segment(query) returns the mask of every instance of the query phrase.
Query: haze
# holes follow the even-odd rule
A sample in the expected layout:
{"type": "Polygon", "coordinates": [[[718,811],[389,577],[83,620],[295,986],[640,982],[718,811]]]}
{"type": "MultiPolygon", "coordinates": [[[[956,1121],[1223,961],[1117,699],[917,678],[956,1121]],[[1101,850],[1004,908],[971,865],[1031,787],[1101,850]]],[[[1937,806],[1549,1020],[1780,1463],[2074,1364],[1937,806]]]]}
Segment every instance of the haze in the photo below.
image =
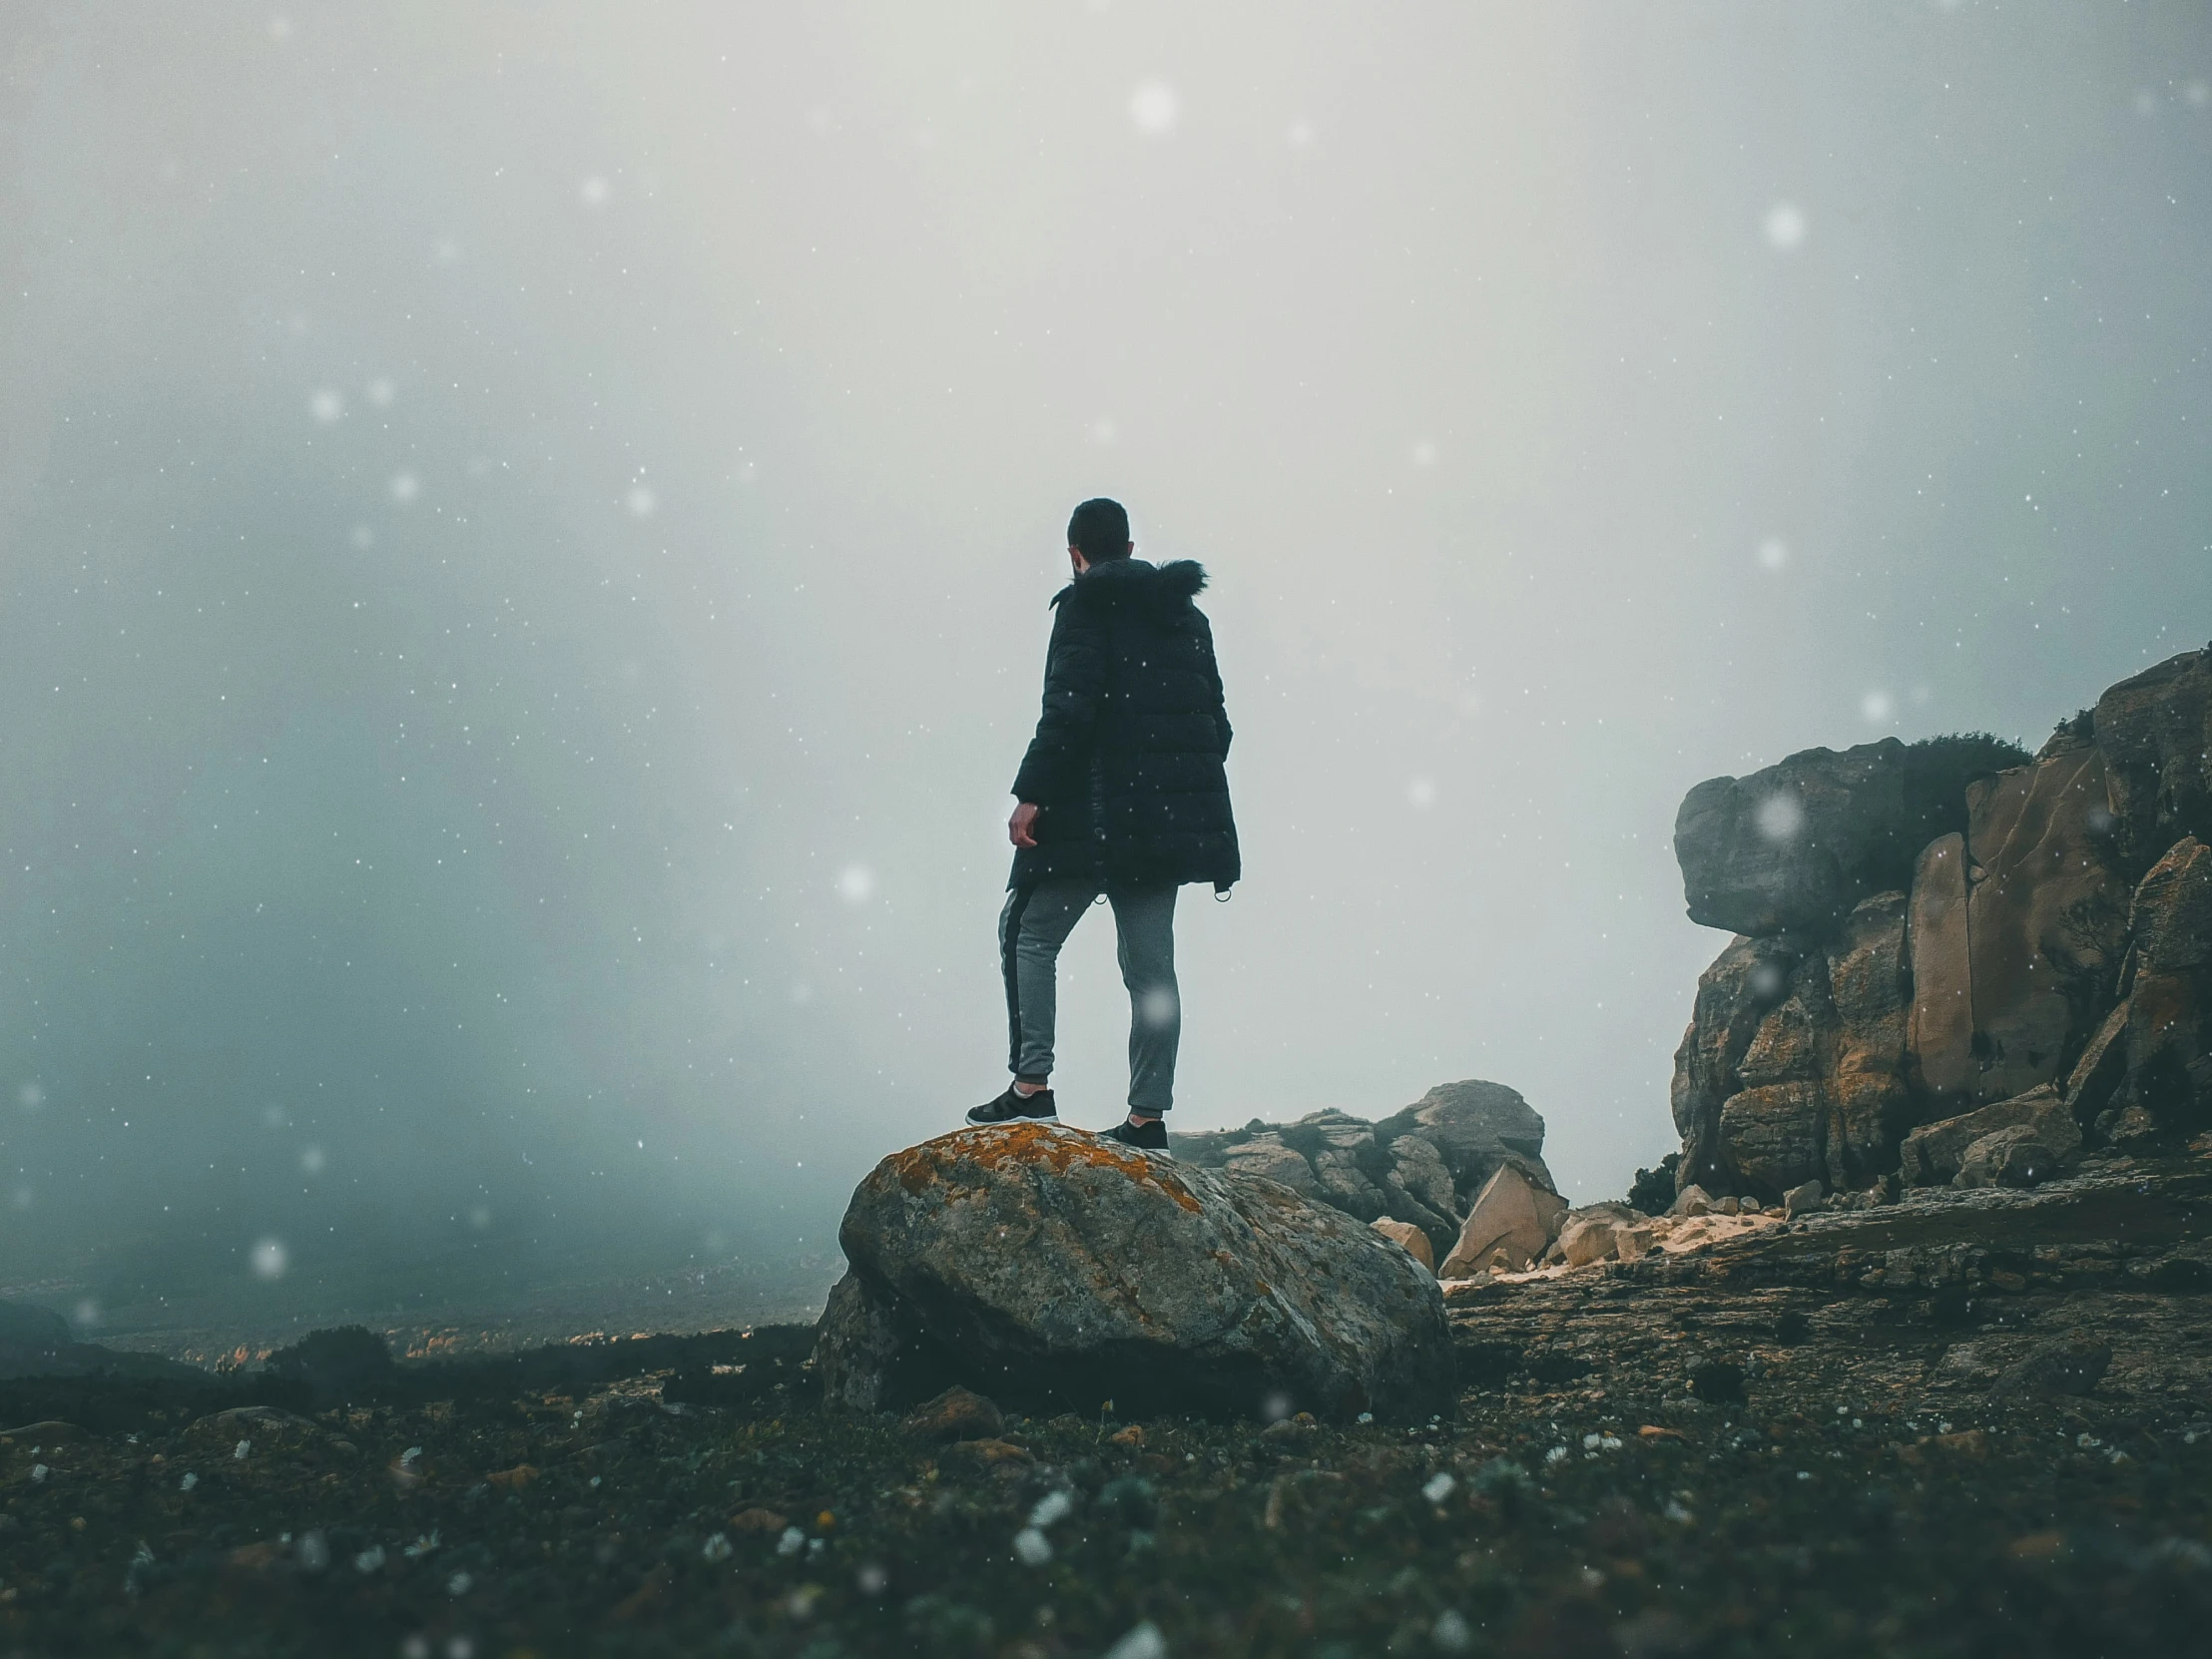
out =
{"type": "MultiPolygon", "coordinates": [[[[1451,1078],[1510,1082],[1548,1118],[1552,1167],[1577,1202],[1612,1196],[1673,1146],[1665,1086],[1700,968],[1726,941],[1687,922],[1667,836],[1685,789],[1813,745],[1982,728],[2033,743],[2108,683],[2212,635],[2207,321],[2212,321],[2212,14],[2193,4],[1040,4],[12,8],[0,28],[0,1257],[12,1288],[112,1304],[207,1280],[308,1316],[342,1271],[400,1282],[473,1251],[519,1277],[558,1257],[734,1264],[820,1297],[844,1196],[865,1168],[1003,1085],[994,937],[1009,783],[1034,710],[1068,507],[1101,492],[1129,503],[1141,555],[1202,559],[1229,692],[1247,878],[1226,906],[1184,893],[1182,1128],[1400,1106],[1451,1078]]],[[[1060,1086],[1071,1122],[1118,1115],[1125,1013],[1103,911],[1071,946],[1060,1086]]]]}

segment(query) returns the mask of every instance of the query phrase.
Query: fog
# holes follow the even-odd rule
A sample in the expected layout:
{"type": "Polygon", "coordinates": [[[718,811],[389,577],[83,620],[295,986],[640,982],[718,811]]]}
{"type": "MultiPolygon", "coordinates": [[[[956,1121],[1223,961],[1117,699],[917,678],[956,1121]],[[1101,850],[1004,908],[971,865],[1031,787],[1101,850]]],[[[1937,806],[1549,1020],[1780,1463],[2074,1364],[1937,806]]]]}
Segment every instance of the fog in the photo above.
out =
{"type": "MultiPolygon", "coordinates": [[[[865,1168],[1003,1086],[1004,1018],[993,937],[1011,777],[1033,719],[1068,508],[1101,492],[1129,504],[1140,556],[1202,559],[1228,692],[1246,878],[1227,905],[1184,891],[1182,1128],[1336,1108],[1379,1116],[1453,1078],[1510,1082],[1547,1116],[1551,1165],[1577,1202],[1612,1196],[1673,1146],[1665,1086],[1700,968],[1726,940],[1687,921],[1667,837],[1688,787],[1814,745],[1981,728],[2034,743],[2109,682],[2211,636],[2212,14],[2193,4],[1035,4],[10,8],[0,30],[0,1280],[85,1309],[217,1281],[308,1313],[338,1280],[596,1259],[732,1264],[821,1295],[844,1196],[865,1168]]],[[[1063,962],[1062,1114],[1097,1127],[1119,1116],[1126,1012],[1102,910],[1063,962]]]]}

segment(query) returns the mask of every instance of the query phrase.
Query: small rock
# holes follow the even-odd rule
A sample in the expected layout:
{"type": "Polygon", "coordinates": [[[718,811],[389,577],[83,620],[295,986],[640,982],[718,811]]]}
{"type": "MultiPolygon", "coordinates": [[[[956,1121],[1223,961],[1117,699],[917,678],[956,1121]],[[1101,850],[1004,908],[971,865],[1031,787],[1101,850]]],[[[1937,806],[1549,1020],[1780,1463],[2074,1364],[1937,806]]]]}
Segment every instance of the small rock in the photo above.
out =
{"type": "Polygon", "coordinates": [[[730,1516],[728,1526],[731,1531],[743,1533],[782,1533],[789,1523],[785,1515],[763,1506],[751,1506],[730,1516]]]}
{"type": "Polygon", "coordinates": [[[977,1440],[997,1437],[1004,1426],[1001,1410],[991,1399],[963,1386],[953,1385],[932,1398],[907,1417],[903,1425],[907,1432],[938,1441],[977,1440]]]}
{"type": "Polygon", "coordinates": [[[1734,1196],[1725,1196],[1716,1202],[1713,1207],[1716,1212],[1722,1215],[1733,1216],[1739,1214],[1741,1206],[1739,1199],[1734,1196]]]}
{"type": "Polygon", "coordinates": [[[1818,1209],[1823,1199],[1822,1183],[1816,1179],[1792,1188],[1783,1194],[1782,1206],[1785,1217],[1791,1219],[1818,1209]]]}
{"type": "Polygon", "coordinates": [[[1693,1185],[1681,1190],[1668,1212],[1670,1216],[1684,1219],[1712,1213],[1713,1205],[1709,1195],[1701,1186],[1693,1185]]]}
{"type": "Polygon", "coordinates": [[[1432,1245],[1423,1231],[1412,1223],[1398,1221],[1383,1215],[1370,1224],[1374,1231],[1403,1248],[1424,1268],[1433,1273],[1435,1265],[1432,1245]]]}

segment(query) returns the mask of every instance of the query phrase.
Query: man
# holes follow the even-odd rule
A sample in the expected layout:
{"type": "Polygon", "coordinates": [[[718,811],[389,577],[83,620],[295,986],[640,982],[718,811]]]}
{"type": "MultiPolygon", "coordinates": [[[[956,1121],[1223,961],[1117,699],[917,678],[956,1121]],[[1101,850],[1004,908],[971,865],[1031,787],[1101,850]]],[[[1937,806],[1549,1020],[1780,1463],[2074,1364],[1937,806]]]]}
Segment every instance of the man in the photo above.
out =
{"type": "Polygon", "coordinates": [[[1093,499],[1076,507],[1066,534],[1074,579],[1056,595],[1040,721],[1015,781],[1009,836],[1016,849],[999,931],[1009,1017],[1012,1082],[1003,1094],[966,1114],[974,1124],[1057,1119],[1052,1089],[1056,956],[1077,920],[1102,892],[1115,913],[1121,971],[1131,999],[1129,1115],[1106,1135],[1132,1147],[1164,1153],[1180,1027],[1180,1007],[1173,958],[1173,920],[1178,886],[1202,880],[1224,895],[1242,872],[1224,766],[1232,739],[1208,621],[1192,601],[1207,579],[1196,562],[1176,561],[1157,567],[1135,558],[1125,509],[1111,500],[1093,499]]]}

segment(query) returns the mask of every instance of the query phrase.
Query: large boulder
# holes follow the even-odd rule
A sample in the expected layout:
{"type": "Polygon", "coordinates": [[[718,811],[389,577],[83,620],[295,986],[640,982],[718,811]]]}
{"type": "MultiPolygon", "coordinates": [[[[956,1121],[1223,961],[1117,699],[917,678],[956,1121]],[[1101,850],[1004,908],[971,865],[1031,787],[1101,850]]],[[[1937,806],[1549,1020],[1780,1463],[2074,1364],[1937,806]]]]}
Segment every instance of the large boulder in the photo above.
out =
{"type": "MultiPolygon", "coordinates": [[[[1900,1149],[1902,1172],[1908,1186],[1928,1186],[1948,1183],[1958,1177],[1971,1151],[1985,1139],[2016,1128],[2027,1130],[2026,1137],[2008,1136],[1982,1149],[1982,1159],[2001,1164],[1999,1149],[2026,1141],[2042,1153],[2045,1173],[2076,1154],[2082,1142],[2081,1131],[2056,1088],[2046,1084],[2008,1100],[1914,1129],[1905,1137],[1900,1149]]],[[[1995,1185],[1997,1180],[1977,1178],[1969,1185],[1995,1185]]]]}
{"type": "Polygon", "coordinates": [[[1969,785],[1967,929],[1977,1097],[1984,1101],[2006,1100],[2066,1075],[2108,1010],[2127,929],[2128,889],[2113,854],[2104,758],[2089,740],[2060,734],[2033,763],[1969,785]]]}
{"type": "Polygon", "coordinates": [[[912,1390],[955,1381],[1001,1400],[1054,1410],[1092,1410],[1109,1397],[1122,1412],[1281,1413],[1285,1405],[1342,1421],[1367,1410],[1385,1420],[1418,1420],[1451,1408],[1454,1395],[1450,1340],[1436,1283],[1407,1253],[1352,1219],[1265,1177],[1150,1158],[1070,1128],[1022,1123],[953,1132],[883,1160],[855,1190],[838,1235],[850,1268],[824,1317],[815,1362],[830,1400],[868,1410],[908,1403],[912,1390]]]}
{"type": "Polygon", "coordinates": [[[2171,658],[2104,691],[2093,712],[2094,741],[2104,760],[2118,854],[2130,873],[2144,870],[2185,834],[2212,838],[2212,647],[2171,658]]]}
{"type": "Polygon", "coordinates": [[[1496,1270],[1522,1271],[1541,1258],[1557,1235],[1568,1207],[1562,1198],[1516,1163],[1501,1166],[1485,1184],[1438,1272],[1438,1278],[1461,1279],[1496,1270]]]}
{"type": "Polygon", "coordinates": [[[1683,874],[1689,918],[1699,923],[1757,937],[1795,931],[1823,934],[1869,892],[1896,886],[1912,850],[1902,845],[1909,832],[1906,747],[1894,738],[1842,751],[1810,749],[1745,778],[1719,777],[1692,788],[1678,812],[1673,846],[1683,874]]]}

